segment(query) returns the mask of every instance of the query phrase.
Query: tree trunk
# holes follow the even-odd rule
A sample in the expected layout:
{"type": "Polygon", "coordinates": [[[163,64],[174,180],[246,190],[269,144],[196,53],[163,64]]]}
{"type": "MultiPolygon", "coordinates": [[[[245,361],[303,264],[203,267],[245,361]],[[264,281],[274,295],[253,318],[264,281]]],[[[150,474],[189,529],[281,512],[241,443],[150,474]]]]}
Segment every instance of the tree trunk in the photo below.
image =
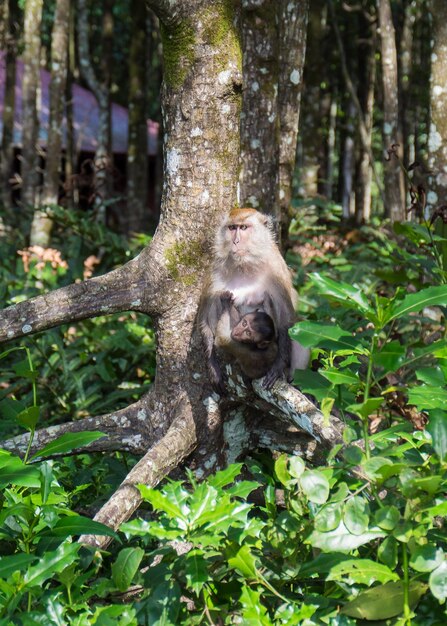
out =
{"type": "Polygon", "coordinates": [[[355,141],[354,137],[355,133],[354,121],[355,107],[351,99],[347,107],[346,126],[344,136],[344,141],[341,174],[342,200],[342,214],[344,219],[347,220],[354,214],[353,189],[353,182],[355,155],[355,141]]]}
{"type": "Polygon", "coordinates": [[[5,52],[4,60],[5,66],[5,74],[3,120],[3,128],[0,152],[0,201],[3,207],[9,211],[12,207],[11,188],[9,180],[12,173],[14,116],[15,102],[16,65],[17,47],[15,28],[15,19],[17,15],[17,3],[13,0],[3,0],[3,12],[2,17],[3,23],[2,40],[1,47],[5,52]]]}
{"type": "MultiPolygon", "coordinates": [[[[395,34],[391,11],[390,0],[378,0],[378,10],[381,45],[381,58],[383,93],[383,126],[382,131],[385,154],[395,146],[398,151],[400,158],[402,158],[402,139],[399,128],[399,115],[397,61],[395,34]]],[[[398,159],[389,153],[384,159],[385,214],[393,221],[404,220],[406,216],[405,211],[404,182],[403,175],[398,159]]]]}
{"type": "MultiPolygon", "coordinates": [[[[225,0],[217,0],[211,4],[202,0],[152,0],[151,5],[161,20],[165,69],[162,95],[165,135],[164,182],[160,222],[150,246],[124,266],[103,276],[66,287],[8,308],[0,314],[0,340],[10,339],[65,323],[110,312],[133,310],[150,315],[154,322],[157,339],[157,365],[155,381],[150,391],[133,405],[113,413],[39,431],[33,445],[34,451],[63,432],[99,429],[107,435],[87,448],[91,450],[128,450],[144,456],[94,518],[116,528],[138,507],[141,497],[136,485],[143,483],[153,486],[167,473],[188,457],[188,464],[200,477],[232,461],[262,443],[269,448],[292,451],[317,461],[322,449],[342,440],[342,426],[336,418],[329,421],[299,392],[283,382],[277,382],[268,393],[257,380],[247,386],[239,376],[232,376],[227,397],[221,398],[212,392],[205,369],[202,346],[196,329],[195,318],[205,270],[209,265],[213,236],[224,215],[234,206],[239,162],[239,118],[241,107],[241,47],[236,10],[225,0]],[[286,433],[281,420],[288,424],[286,433]]],[[[22,450],[27,443],[27,435],[2,443],[8,450],[22,450]]],[[[87,537],[83,541],[104,546],[109,539],[87,537]]]]}
{"type": "Polygon", "coordinates": [[[358,73],[359,77],[358,84],[359,100],[364,119],[365,131],[364,141],[361,141],[358,150],[356,165],[355,192],[355,218],[358,225],[370,221],[371,209],[371,196],[372,168],[370,162],[370,155],[372,151],[372,139],[376,66],[375,56],[376,50],[376,33],[375,28],[371,28],[371,21],[361,14],[359,20],[361,43],[359,43],[358,66],[358,73]]]}
{"type": "MultiPolygon", "coordinates": [[[[429,152],[429,166],[431,173],[429,180],[427,198],[427,210],[430,214],[438,207],[447,204],[447,7],[443,0],[431,0],[431,11],[433,28],[432,41],[432,60],[430,90],[430,106],[431,120],[428,146],[429,152]]],[[[436,225],[437,233],[443,237],[447,237],[447,226],[442,220],[438,220],[436,225]]],[[[443,268],[447,270],[447,249],[444,243],[440,248],[442,257],[443,268]]]]}
{"type": "Polygon", "coordinates": [[[51,42],[51,69],[49,126],[43,189],[42,196],[42,209],[35,212],[31,228],[30,245],[36,245],[48,248],[53,223],[51,216],[51,206],[58,204],[60,181],[62,146],[62,126],[64,110],[67,69],[67,52],[70,4],[70,0],[57,0],[51,42]]]}
{"type": "MultiPolygon", "coordinates": [[[[106,216],[106,208],[104,202],[107,198],[108,191],[111,186],[109,181],[113,157],[111,153],[110,141],[111,133],[111,117],[110,96],[107,84],[98,78],[92,64],[90,56],[88,14],[86,0],[78,0],[78,48],[79,62],[81,74],[97,100],[99,109],[99,115],[97,145],[94,159],[95,175],[95,208],[97,212],[98,221],[105,222],[106,216]]],[[[105,11],[105,16],[109,13],[105,11]]]]}
{"type": "Polygon", "coordinates": [[[34,207],[38,182],[37,167],[37,160],[38,156],[37,149],[38,129],[37,96],[40,85],[40,70],[39,66],[41,45],[40,34],[42,11],[42,0],[27,0],[25,6],[24,42],[25,46],[23,57],[24,65],[22,92],[22,144],[21,167],[22,186],[21,199],[23,204],[30,207],[34,207]]]}
{"type": "Polygon", "coordinates": [[[277,204],[281,228],[281,243],[286,242],[291,216],[292,185],[295,168],[301,96],[303,81],[302,77],[305,57],[308,14],[308,0],[281,0],[279,4],[279,82],[278,87],[279,141],[279,165],[277,185],[277,204]]]}
{"type": "Polygon", "coordinates": [[[147,49],[146,40],[147,12],[145,4],[139,0],[132,0],[131,5],[132,33],[129,66],[130,83],[129,94],[129,120],[127,170],[127,198],[128,232],[147,232],[148,228],[148,161],[147,154],[148,150],[147,131],[147,49]]]}

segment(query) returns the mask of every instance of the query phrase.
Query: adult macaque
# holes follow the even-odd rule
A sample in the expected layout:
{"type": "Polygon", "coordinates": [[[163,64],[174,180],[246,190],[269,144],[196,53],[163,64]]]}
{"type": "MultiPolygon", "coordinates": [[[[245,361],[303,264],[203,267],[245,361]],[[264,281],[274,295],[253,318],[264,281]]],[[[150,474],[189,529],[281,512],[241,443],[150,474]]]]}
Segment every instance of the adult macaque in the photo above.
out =
{"type": "MultiPolygon", "coordinates": [[[[270,388],[283,373],[296,366],[306,368],[308,360],[308,351],[298,344],[294,343],[294,349],[287,330],[294,324],[296,295],[292,285],[291,275],[275,241],[270,218],[251,208],[233,209],[219,227],[214,244],[214,255],[209,274],[205,282],[199,309],[199,322],[207,357],[209,374],[213,387],[222,394],[225,390],[222,372],[217,359],[215,342],[217,329],[225,308],[222,297],[225,292],[231,292],[234,305],[241,316],[258,311],[263,311],[272,319],[276,333],[277,354],[264,379],[263,384],[265,388],[270,388]]],[[[225,350],[224,344],[233,341],[231,337],[231,323],[224,329],[220,328],[219,341],[221,347],[225,350]]]]}

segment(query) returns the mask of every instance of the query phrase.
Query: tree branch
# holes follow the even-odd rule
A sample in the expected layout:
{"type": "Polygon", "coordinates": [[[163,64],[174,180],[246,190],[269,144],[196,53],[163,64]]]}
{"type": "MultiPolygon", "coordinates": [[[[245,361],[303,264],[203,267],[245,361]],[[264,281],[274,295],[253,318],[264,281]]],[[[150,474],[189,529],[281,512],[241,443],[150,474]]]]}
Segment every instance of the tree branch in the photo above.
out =
{"type": "Polygon", "coordinates": [[[67,286],[9,307],[0,312],[0,342],[5,341],[58,326],[62,324],[111,313],[129,310],[140,310],[141,296],[147,286],[146,279],[135,260],[102,276],[67,286]]]}
{"type": "MultiPolygon", "coordinates": [[[[137,487],[138,484],[144,484],[151,487],[155,486],[184,459],[192,452],[197,443],[195,426],[190,403],[184,392],[174,410],[176,415],[169,429],[160,441],[153,446],[129,473],[124,481],[108,501],[95,516],[94,520],[105,524],[116,531],[122,522],[126,521],[139,506],[142,500],[141,494],[137,487]]],[[[98,547],[105,548],[111,540],[109,536],[85,535],[80,537],[80,542],[98,547]]]]}
{"type": "MultiPolygon", "coordinates": [[[[149,406],[150,392],[135,403],[115,412],[93,417],[89,417],[76,421],[41,429],[35,432],[31,449],[31,454],[35,454],[46,445],[64,434],[69,433],[100,431],[104,433],[104,437],[86,446],[78,448],[72,453],[78,454],[85,451],[96,452],[114,451],[118,450],[140,455],[144,453],[156,438],[157,420],[149,406]]],[[[27,448],[29,440],[29,433],[25,433],[0,443],[0,447],[13,453],[23,455],[27,448]]]]}

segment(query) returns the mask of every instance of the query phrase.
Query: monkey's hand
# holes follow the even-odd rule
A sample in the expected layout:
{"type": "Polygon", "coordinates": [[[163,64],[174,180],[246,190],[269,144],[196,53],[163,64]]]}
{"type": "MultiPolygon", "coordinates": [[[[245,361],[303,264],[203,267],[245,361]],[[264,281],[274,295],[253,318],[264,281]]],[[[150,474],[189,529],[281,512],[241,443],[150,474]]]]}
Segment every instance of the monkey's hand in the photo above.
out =
{"type": "Polygon", "coordinates": [[[284,366],[281,362],[273,365],[271,369],[268,371],[263,380],[262,385],[264,388],[270,390],[273,385],[284,373],[284,366]]]}
{"type": "Polygon", "coordinates": [[[221,292],[220,298],[221,300],[222,305],[225,310],[229,310],[233,304],[234,302],[234,296],[232,292],[228,290],[221,292]]]}
{"type": "Polygon", "coordinates": [[[226,390],[224,378],[222,371],[218,362],[214,354],[210,359],[208,363],[208,372],[210,380],[213,390],[221,396],[226,395],[226,390]]]}

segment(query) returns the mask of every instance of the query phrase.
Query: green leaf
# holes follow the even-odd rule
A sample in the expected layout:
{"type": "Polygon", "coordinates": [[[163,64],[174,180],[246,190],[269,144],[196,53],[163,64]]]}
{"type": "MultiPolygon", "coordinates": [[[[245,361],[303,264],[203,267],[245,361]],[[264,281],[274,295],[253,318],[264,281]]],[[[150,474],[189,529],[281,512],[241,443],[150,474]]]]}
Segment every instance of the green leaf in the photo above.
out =
{"type": "Polygon", "coordinates": [[[33,455],[32,459],[39,457],[59,455],[68,453],[78,448],[87,446],[89,444],[101,438],[106,436],[104,433],[97,431],[73,433],[66,433],[62,435],[42,448],[42,449],[33,455]]]}
{"type": "Polygon", "coordinates": [[[306,542],[316,548],[318,548],[325,552],[339,552],[346,553],[351,551],[374,540],[385,536],[386,534],[382,529],[371,529],[359,535],[355,535],[349,532],[342,521],[338,528],[326,533],[315,531],[307,538],[306,542]]]}
{"type": "Polygon", "coordinates": [[[41,484],[40,477],[40,473],[38,469],[25,464],[17,457],[8,454],[0,456],[0,465],[1,469],[0,478],[0,488],[3,488],[10,484],[18,486],[22,486],[34,488],[39,488],[41,484]]]}
{"type": "Polygon", "coordinates": [[[242,623],[246,626],[273,626],[273,624],[269,618],[267,611],[263,604],[261,597],[261,593],[257,590],[249,588],[248,586],[244,586],[240,598],[240,602],[242,606],[242,623]]]}
{"type": "Polygon", "coordinates": [[[332,503],[325,506],[318,512],[315,518],[315,530],[322,532],[328,532],[338,527],[341,521],[342,517],[342,505],[341,501],[336,503],[332,503]]]}
{"type": "Polygon", "coordinates": [[[409,389],[408,394],[408,404],[415,405],[419,410],[444,409],[447,405],[447,389],[443,388],[428,386],[420,386],[409,389]]]}
{"type": "Polygon", "coordinates": [[[426,544],[421,546],[417,546],[411,553],[410,560],[410,564],[413,569],[418,572],[431,572],[442,564],[446,558],[443,550],[434,544],[426,544]]]}
{"type": "Polygon", "coordinates": [[[447,457],[447,411],[438,410],[430,411],[430,418],[426,429],[430,434],[432,438],[432,444],[435,451],[442,461],[445,461],[447,457]]]}
{"type": "Polygon", "coordinates": [[[301,457],[297,456],[291,456],[288,460],[288,464],[290,475],[295,478],[300,478],[306,469],[305,463],[301,457]]]}
{"type": "MultiPolygon", "coordinates": [[[[341,611],[342,614],[359,619],[374,620],[383,620],[398,616],[403,612],[404,595],[403,582],[389,582],[385,584],[377,586],[362,592],[353,600],[344,605],[341,611]]],[[[412,608],[417,605],[418,601],[427,590],[427,585],[421,582],[415,581],[410,583],[409,595],[410,605],[412,608]]]]}
{"type": "Polygon", "coordinates": [[[382,474],[381,470],[388,467],[393,466],[392,460],[385,457],[377,456],[369,459],[363,460],[361,464],[363,470],[368,478],[374,481],[382,478],[382,474]]]}
{"type": "Polygon", "coordinates": [[[345,350],[349,353],[356,352],[363,354],[365,350],[364,346],[358,339],[353,337],[349,332],[344,330],[337,326],[307,321],[296,323],[289,332],[293,340],[297,341],[305,347],[314,347],[318,346],[324,349],[335,351],[341,351],[345,350]]]}
{"type": "Polygon", "coordinates": [[[320,369],[319,373],[333,384],[338,385],[359,385],[360,381],[359,377],[348,369],[342,370],[334,367],[332,368],[324,369],[320,369]]]}
{"type": "Polygon", "coordinates": [[[242,463],[235,463],[230,465],[224,469],[217,472],[207,480],[208,484],[216,488],[216,489],[220,489],[234,482],[235,479],[241,472],[243,465],[242,463]]]}
{"type": "Polygon", "coordinates": [[[367,419],[370,415],[376,412],[384,402],[384,398],[371,398],[362,403],[349,405],[346,410],[353,413],[357,415],[363,419],[367,419]]]}
{"type": "Polygon", "coordinates": [[[186,530],[187,526],[187,519],[178,506],[172,503],[168,497],[157,490],[149,488],[145,485],[138,485],[139,489],[143,498],[149,502],[156,511],[162,511],[170,517],[175,519],[180,527],[186,530]]]}
{"type": "Polygon", "coordinates": [[[369,524],[369,508],[365,499],[359,496],[354,496],[347,501],[346,503],[343,517],[344,523],[349,532],[355,535],[360,535],[367,531],[369,524]]]}
{"type": "Polygon", "coordinates": [[[134,577],[137,572],[144,555],[144,550],[140,548],[124,548],[119,553],[111,568],[113,582],[118,589],[123,592],[128,589],[134,577]]]}
{"type": "Polygon", "coordinates": [[[237,497],[245,500],[251,492],[259,488],[261,485],[260,483],[253,481],[241,481],[236,483],[227,489],[226,492],[228,494],[232,497],[237,497]]]}
{"type": "Polygon", "coordinates": [[[385,344],[380,350],[380,352],[374,353],[372,356],[374,365],[381,367],[384,371],[382,375],[392,372],[394,372],[402,366],[406,350],[405,347],[396,340],[385,344]]]}
{"type": "Polygon", "coordinates": [[[54,551],[45,553],[36,565],[30,567],[24,576],[25,588],[29,589],[33,587],[42,585],[47,580],[52,577],[74,562],[81,545],[76,543],[75,544],[63,543],[54,551]]]}
{"type": "Polygon", "coordinates": [[[441,368],[437,367],[427,367],[416,370],[416,378],[420,381],[424,383],[433,387],[443,387],[446,383],[446,379],[444,373],[441,368]]]}
{"type": "Polygon", "coordinates": [[[410,313],[419,311],[426,307],[435,306],[447,306],[447,285],[441,285],[439,286],[433,286],[422,290],[417,293],[409,294],[404,298],[402,302],[395,306],[387,317],[386,321],[389,322],[399,317],[406,315],[410,313]]]}
{"type": "Polygon", "coordinates": [[[101,523],[80,515],[69,515],[59,520],[51,530],[51,534],[60,537],[66,537],[76,535],[82,535],[86,534],[110,536],[119,541],[119,535],[109,527],[101,523]]]}
{"type": "Polygon", "coordinates": [[[324,504],[328,499],[330,487],[329,482],[325,475],[321,472],[316,470],[307,470],[302,476],[300,480],[300,486],[310,502],[318,504],[324,504]]]}
{"type": "Polygon", "coordinates": [[[210,564],[204,557],[202,550],[192,550],[185,556],[185,574],[188,587],[198,596],[202,590],[203,586],[208,582],[210,577],[209,568],[210,564]]]}
{"type": "Polygon", "coordinates": [[[40,413],[40,406],[31,406],[22,411],[16,415],[16,419],[21,425],[30,430],[34,430],[39,419],[40,413]]]}
{"type": "Polygon", "coordinates": [[[397,507],[393,505],[388,505],[390,506],[385,506],[376,510],[374,517],[376,524],[381,528],[388,531],[393,530],[396,526],[400,519],[400,513],[397,507]]]}
{"type": "Polygon", "coordinates": [[[361,584],[370,586],[376,582],[384,583],[395,580],[399,580],[399,576],[393,572],[385,565],[383,565],[369,559],[350,559],[336,565],[332,568],[326,580],[345,581],[347,580],[348,584],[361,584]]]}
{"type": "Polygon", "coordinates": [[[336,281],[317,273],[309,275],[310,279],[320,293],[330,297],[344,307],[355,308],[359,313],[374,315],[374,310],[370,305],[367,298],[358,287],[340,281],[336,281]]]}
{"type": "Polygon", "coordinates": [[[274,466],[275,474],[278,479],[284,486],[288,486],[291,480],[291,476],[288,470],[288,456],[282,453],[276,460],[274,466]]]}
{"type": "Polygon", "coordinates": [[[381,562],[391,568],[396,568],[398,561],[398,543],[396,539],[391,536],[387,536],[384,540],[378,547],[377,555],[381,562]]]}
{"type": "Polygon", "coordinates": [[[38,558],[36,555],[32,555],[21,553],[9,556],[5,556],[0,559],[0,578],[6,579],[15,572],[22,571],[28,569],[28,566],[38,558]]]}
{"type": "Polygon", "coordinates": [[[25,404],[20,401],[10,398],[5,398],[0,401],[0,416],[7,420],[15,420],[18,414],[27,409],[26,408],[25,404]]]}
{"type": "Polygon", "coordinates": [[[329,391],[332,387],[328,380],[326,379],[317,372],[308,369],[306,370],[295,370],[293,384],[303,392],[311,394],[320,402],[327,396],[329,391]]]}
{"type": "Polygon", "coordinates": [[[252,553],[250,547],[247,545],[243,545],[237,552],[235,556],[229,558],[228,561],[230,567],[238,571],[246,578],[259,579],[259,575],[256,568],[256,557],[252,553]]]}
{"type": "Polygon", "coordinates": [[[429,580],[429,586],[432,593],[440,602],[444,602],[447,597],[447,562],[444,560],[441,565],[434,570],[430,575],[429,580]]]}

